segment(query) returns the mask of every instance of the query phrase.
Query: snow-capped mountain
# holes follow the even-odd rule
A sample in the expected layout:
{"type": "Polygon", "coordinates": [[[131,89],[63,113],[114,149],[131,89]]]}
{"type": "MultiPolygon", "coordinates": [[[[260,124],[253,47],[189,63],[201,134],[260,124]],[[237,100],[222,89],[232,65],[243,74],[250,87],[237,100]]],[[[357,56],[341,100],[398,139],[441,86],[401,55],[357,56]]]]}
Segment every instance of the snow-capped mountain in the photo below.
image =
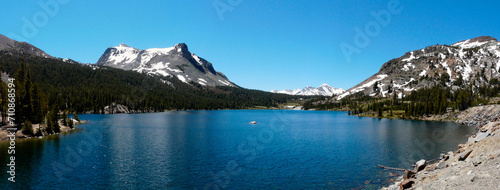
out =
{"type": "Polygon", "coordinates": [[[340,88],[335,88],[325,83],[326,84],[324,84],[317,88],[312,87],[308,86],[302,89],[290,90],[288,89],[279,91],[275,90],[271,90],[272,93],[277,93],[293,95],[301,95],[312,96],[314,95],[329,96],[341,94],[346,91],[345,90],[340,88]]]}
{"type": "Polygon", "coordinates": [[[154,48],[143,50],[138,49],[122,44],[118,46],[108,48],[97,62],[97,65],[102,66],[107,66],[127,70],[131,70],[152,75],[176,77],[185,83],[194,82],[204,86],[236,86],[223,73],[215,71],[211,63],[189,51],[187,45],[181,42],[173,47],[165,48],[154,48]]]}
{"type": "Polygon", "coordinates": [[[383,97],[392,96],[395,92],[397,96],[401,97],[415,90],[426,87],[431,87],[439,84],[451,87],[453,91],[470,85],[477,87],[488,84],[489,81],[494,78],[500,78],[500,43],[496,38],[486,36],[476,38],[458,42],[452,45],[436,45],[427,47],[423,49],[408,52],[400,58],[393,59],[384,64],[376,74],[338,96],[336,99],[339,100],[350,95],[361,93],[372,96],[381,96],[383,97]]]}

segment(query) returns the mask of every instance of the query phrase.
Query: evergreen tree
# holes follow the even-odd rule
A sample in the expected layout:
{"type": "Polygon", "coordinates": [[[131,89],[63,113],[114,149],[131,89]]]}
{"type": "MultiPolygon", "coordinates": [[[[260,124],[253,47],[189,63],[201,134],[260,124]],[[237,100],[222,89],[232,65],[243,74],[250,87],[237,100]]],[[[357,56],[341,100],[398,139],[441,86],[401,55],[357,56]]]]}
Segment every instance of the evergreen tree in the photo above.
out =
{"type": "Polygon", "coordinates": [[[63,126],[67,126],[67,115],[65,111],[64,110],[62,117],[62,124],[63,126]]]}
{"type": "Polygon", "coordinates": [[[26,64],[26,77],[24,82],[24,86],[25,92],[23,99],[21,103],[22,104],[24,108],[22,113],[24,116],[26,120],[34,121],[33,107],[32,100],[32,88],[31,75],[29,69],[28,64],[26,64]]]}
{"type": "Polygon", "coordinates": [[[2,124],[6,124],[8,107],[8,96],[7,85],[2,81],[0,81],[0,110],[1,114],[2,124]]]}
{"type": "Polygon", "coordinates": [[[48,134],[52,134],[54,131],[54,127],[55,129],[54,125],[55,125],[53,121],[53,119],[50,111],[49,114],[48,114],[46,123],[47,123],[45,130],[48,134]]]}
{"type": "Polygon", "coordinates": [[[77,113],[74,114],[74,119],[78,121],[79,122],[81,122],[79,118],[77,113]]]}
{"type": "Polygon", "coordinates": [[[42,100],[42,93],[38,85],[35,83],[32,88],[31,90],[32,92],[32,114],[32,118],[33,123],[41,123],[43,120],[45,114],[44,111],[42,100]]]}
{"type": "Polygon", "coordinates": [[[21,129],[23,134],[33,136],[34,132],[33,131],[32,124],[31,122],[27,120],[28,121],[25,121],[22,127],[22,129],[21,129]]]}
{"type": "Polygon", "coordinates": [[[25,95],[26,91],[25,88],[26,70],[26,66],[23,59],[21,59],[19,67],[15,75],[15,79],[14,83],[16,87],[16,91],[15,92],[16,96],[15,100],[16,102],[15,106],[16,114],[15,122],[18,127],[18,129],[20,128],[22,123],[26,118],[25,114],[24,116],[25,110],[26,109],[24,106],[25,104],[24,99],[25,101],[25,95]]]}
{"type": "Polygon", "coordinates": [[[72,129],[73,129],[74,125],[73,123],[73,119],[71,118],[69,118],[67,124],[68,122],[68,127],[72,129]]]}
{"type": "Polygon", "coordinates": [[[55,109],[50,112],[52,112],[52,116],[53,130],[54,133],[59,133],[60,131],[60,127],[58,119],[57,109],[55,109]]]}

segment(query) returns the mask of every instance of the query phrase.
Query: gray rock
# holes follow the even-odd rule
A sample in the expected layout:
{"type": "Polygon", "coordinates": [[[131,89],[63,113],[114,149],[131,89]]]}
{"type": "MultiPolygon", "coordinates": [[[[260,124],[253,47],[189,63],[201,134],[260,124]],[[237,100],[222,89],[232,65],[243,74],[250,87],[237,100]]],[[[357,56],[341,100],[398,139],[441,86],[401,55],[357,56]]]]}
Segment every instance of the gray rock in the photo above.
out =
{"type": "Polygon", "coordinates": [[[389,185],[388,190],[400,190],[400,187],[398,185],[394,184],[390,186],[389,185]]]}
{"type": "Polygon", "coordinates": [[[490,134],[490,132],[481,133],[483,132],[479,133],[478,133],[476,137],[476,141],[480,141],[485,138],[489,136],[490,134]]]}
{"type": "Polygon", "coordinates": [[[477,160],[473,160],[475,161],[472,161],[473,165],[477,167],[477,166],[481,164],[482,162],[477,160]]]}
{"type": "Polygon", "coordinates": [[[413,169],[417,172],[421,171],[421,170],[425,169],[426,165],[426,160],[422,160],[424,159],[417,161],[415,164],[415,169],[413,169]]]}
{"type": "Polygon", "coordinates": [[[436,169],[443,169],[447,167],[448,167],[448,163],[447,165],[444,161],[439,162],[436,166],[436,169]]]}
{"type": "Polygon", "coordinates": [[[478,177],[474,175],[471,179],[470,181],[473,182],[477,180],[478,178],[478,177]]]}
{"type": "Polygon", "coordinates": [[[464,152],[460,155],[458,160],[461,161],[465,161],[463,160],[467,159],[467,157],[471,154],[472,150],[468,150],[464,152]]]}
{"type": "Polygon", "coordinates": [[[415,181],[407,179],[405,179],[401,184],[401,188],[403,189],[407,189],[412,187],[415,183],[415,181]]]}

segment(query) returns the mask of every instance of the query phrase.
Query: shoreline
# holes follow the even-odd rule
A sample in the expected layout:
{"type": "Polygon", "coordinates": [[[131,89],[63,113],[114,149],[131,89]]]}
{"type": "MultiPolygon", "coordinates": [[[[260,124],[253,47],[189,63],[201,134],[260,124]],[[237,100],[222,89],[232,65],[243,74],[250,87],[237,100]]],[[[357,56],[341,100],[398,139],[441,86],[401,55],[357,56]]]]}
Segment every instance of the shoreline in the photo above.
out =
{"type": "MultiPolygon", "coordinates": [[[[40,139],[53,136],[75,132],[82,130],[76,126],[87,123],[85,122],[87,121],[80,121],[79,123],[75,123],[73,128],[59,124],[60,126],[60,131],[59,133],[47,134],[40,136],[31,136],[23,134],[21,130],[17,130],[15,134],[15,141],[22,140],[37,138],[41,138],[40,139]]],[[[0,143],[2,142],[6,142],[10,141],[9,136],[8,138],[9,132],[6,130],[2,128],[6,127],[4,125],[0,130],[0,143]]],[[[33,128],[38,130],[37,127],[40,124],[33,124],[32,126],[33,128]]]]}
{"type": "MultiPolygon", "coordinates": [[[[405,175],[398,177],[393,184],[388,187],[384,187],[381,189],[400,189],[403,183],[407,184],[410,183],[413,185],[409,189],[420,189],[424,186],[428,187],[422,189],[429,189],[429,184],[440,183],[432,181],[440,178],[431,172],[438,172],[458,166],[464,167],[457,163],[464,162],[461,164],[472,162],[468,160],[462,161],[457,160],[464,151],[472,149],[476,146],[479,146],[481,141],[472,143],[467,143],[458,145],[458,150],[451,152],[440,158],[432,159],[432,162],[426,161],[425,169],[419,172],[410,177],[405,177],[405,175]],[[453,162],[448,163],[449,160],[453,160],[453,162]],[[445,156],[447,160],[443,160],[445,156]]],[[[472,107],[466,110],[454,113],[453,115],[441,116],[432,116],[428,119],[420,120],[418,121],[427,121],[450,122],[458,123],[469,122],[466,124],[485,123],[487,124],[480,127],[476,126],[477,131],[469,139],[477,137],[481,131],[490,130],[489,135],[485,138],[480,140],[489,139],[499,133],[500,133],[500,105],[488,105],[482,106],[472,107]],[[491,112],[491,110],[496,110],[496,112],[491,112]]],[[[24,135],[24,137],[18,137],[16,134],[16,140],[39,139],[50,137],[57,135],[70,133],[82,130],[75,125],[74,129],[69,129],[69,127],[60,125],[61,127],[61,133],[46,135],[40,137],[36,136],[29,137],[24,135]]],[[[485,158],[489,158],[493,156],[492,161],[496,158],[500,159],[500,144],[495,144],[499,154],[489,152],[471,151],[475,154],[471,154],[469,158],[479,157],[477,155],[478,152],[480,155],[487,154],[485,158]]],[[[0,135],[0,143],[9,140],[8,138],[3,139],[0,135]]],[[[291,110],[289,109],[258,109],[261,110],[291,110]]],[[[139,113],[112,113],[115,114],[141,114],[139,113]]],[[[339,110],[313,110],[316,111],[341,111],[339,110]]],[[[147,112],[150,113],[154,113],[171,112],[169,111],[164,111],[160,112],[147,112]]],[[[237,110],[257,110],[255,109],[234,109],[237,110]]],[[[484,164],[487,160],[482,159],[480,162],[484,164]]],[[[77,125],[86,123],[84,119],[83,121],[77,125]]],[[[480,177],[488,176],[481,173],[480,177]]],[[[388,119],[400,119],[398,118],[385,118],[388,119]]],[[[473,181],[478,179],[477,175],[473,181]]],[[[360,117],[370,117],[368,116],[357,116],[360,117]]],[[[473,162],[478,164],[478,160],[473,162]]],[[[474,167],[472,169],[468,171],[474,171],[474,167]]],[[[192,110],[195,111],[204,111],[202,110],[192,110]]],[[[20,129],[17,133],[21,133],[20,129]]],[[[498,167],[494,169],[500,170],[498,167]]],[[[500,138],[500,135],[495,136],[500,138]]],[[[500,182],[498,187],[500,189],[500,182]]]]}
{"type": "MultiPolygon", "coordinates": [[[[366,114],[361,114],[351,115],[351,116],[376,118],[383,119],[397,119],[415,121],[424,121],[445,122],[449,122],[458,123],[463,125],[474,126],[478,128],[492,121],[500,121],[500,104],[489,104],[491,105],[474,106],[462,111],[449,112],[441,115],[435,115],[425,116],[417,118],[409,118],[411,119],[396,117],[378,117],[374,115],[366,114]]],[[[343,111],[347,112],[347,110],[314,110],[317,111],[343,111]]]]}
{"type": "Polygon", "coordinates": [[[433,118],[427,121],[444,121],[476,126],[477,130],[472,136],[468,137],[468,141],[463,144],[459,144],[457,149],[446,154],[442,154],[439,158],[434,159],[430,162],[423,159],[413,165],[418,166],[421,161],[424,162],[422,171],[415,167],[414,171],[405,171],[405,175],[398,177],[394,183],[387,187],[380,188],[384,190],[409,189],[476,189],[480,188],[489,189],[500,189],[500,151],[500,105],[488,105],[473,107],[453,115],[446,120],[437,120],[433,118]]]}

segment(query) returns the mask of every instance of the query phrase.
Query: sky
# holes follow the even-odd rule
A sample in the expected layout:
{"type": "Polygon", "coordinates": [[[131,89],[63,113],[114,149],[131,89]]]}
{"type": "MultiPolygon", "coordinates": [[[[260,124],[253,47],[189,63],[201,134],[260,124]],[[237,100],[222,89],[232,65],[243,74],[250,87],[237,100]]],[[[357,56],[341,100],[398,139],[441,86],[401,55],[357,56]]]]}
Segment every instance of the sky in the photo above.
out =
{"type": "Polygon", "coordinates": [[[190,51],[211,62],[216,70],[224,73],[231,81],[245,88],[269,91],[273,89],[294,89],[309,86],[317,87],[325,83],[338,88],[349,89],[377,72],[385,62],[403,55],[407,52],[438,44],[449,44],[480,36],[490,36],[500,39],[500,1],[480,1],[446,0],[442,1],[414,0],[355,0],[349,1],[327,0],[197,0],[167,1],[163,0],[145,1],[123,0],[119,1],[67,0],[40,0],[36,1],[3,1],[0,10],[0,33],[15,40],[31,43],[53,56],[72,59],[86,63],[96,63],[106,49],[123,43],[141,49],[171,47],[178,43],[186,43],[190,51]]]}

